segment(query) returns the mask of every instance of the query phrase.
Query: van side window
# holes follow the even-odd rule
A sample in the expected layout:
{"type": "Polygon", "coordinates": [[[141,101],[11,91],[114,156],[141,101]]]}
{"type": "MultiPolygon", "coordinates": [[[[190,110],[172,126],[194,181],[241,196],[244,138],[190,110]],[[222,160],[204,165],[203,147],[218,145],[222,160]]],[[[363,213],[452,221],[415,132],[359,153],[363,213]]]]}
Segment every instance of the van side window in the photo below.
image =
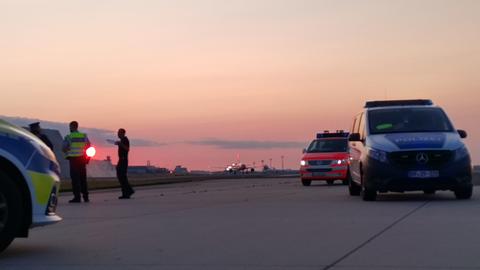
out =
{"type": "Polygon", "coordinates": [[[352,131],[353,133],[357,133],[359,132],[360,118],[361,115],[357,115],[354,122],[354,126],[352,131]]]}
{"type": "Polygon", "coordinates": [[[357,122],[357,117],[355,117],[354,120],[353,125],[351,131],[353,133],[355,133],[355,130],[357,122]]]}
{"type": "Polygon", "coordinates": [[[359,132],[357,133],[360,133],[360,137],[363,141],[365,138],[365,115],[363,112],[360,119],[359,132]]]}

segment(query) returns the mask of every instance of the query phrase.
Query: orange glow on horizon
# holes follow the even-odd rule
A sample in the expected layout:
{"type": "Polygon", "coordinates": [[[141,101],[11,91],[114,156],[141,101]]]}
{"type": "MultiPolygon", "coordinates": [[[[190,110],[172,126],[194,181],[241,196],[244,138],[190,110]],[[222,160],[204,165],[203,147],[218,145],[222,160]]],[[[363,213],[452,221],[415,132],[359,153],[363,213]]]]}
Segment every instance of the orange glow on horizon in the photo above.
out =
{"type": "MultiPolygon", "coordinates": [[[[467,142],[475,162],[480,164],[480,152],[478,120],[480,116],[480,78],[476,72],[480,63],[480,38],[478,34],[480,1],[379,1],[372,0],[358,1],[289,0],[281,1],[151,1],[141,4],[134,1],[121,1],[114,4],[54,0],[40,5],[34,0],[8,1],[0,11],[0,59],[2,101],[0,115],[26,117],[60,122],[79,121],[81,127],[91,127],[116,131],[119,127],[126,128],[129,138],[143,138],[170,145],[149,149],[132,148],[132,158],[137,165],[147,161],[172,167],[176,162],[194,168],[207,168],[210,164],[231,163],[238,151],[248,162],[288,155],[290,167],[296,167],[302,149],[233,150],[181,145],[182,142],[208,138],[237,140],[309,142],[318,130],[350,129],[352,118],[362,107],[366,100],[428,98],[445,109],[457,127],[469,131],[467,142]],[[202,153],[187,153],[191,148],[202,153]]],[[[99,149],[97,158],[105,158],[103,149],[99,149]]],[[[104,152],[116,156],[113,148],[104,152]]]]}

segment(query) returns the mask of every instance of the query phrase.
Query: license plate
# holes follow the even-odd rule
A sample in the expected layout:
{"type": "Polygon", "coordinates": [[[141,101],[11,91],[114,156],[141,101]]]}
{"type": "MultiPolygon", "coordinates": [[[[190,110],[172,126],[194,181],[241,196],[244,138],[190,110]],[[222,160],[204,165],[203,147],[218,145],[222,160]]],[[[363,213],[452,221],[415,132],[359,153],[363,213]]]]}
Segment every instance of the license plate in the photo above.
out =
{"type": "Polygon", "coordinates": [[[409,171],[408,174],[409,178],[438,178],[439,176],[439,171],[430,171],[423,170],[419,171],[409,171]]]}
{"type": "Polygon", "coordinates": [[[318,176],[324,176],[327,174],[323,172],[315,172],[311,174],[313,175],[311,176],[315,176],[313,177],[318,176]]]}

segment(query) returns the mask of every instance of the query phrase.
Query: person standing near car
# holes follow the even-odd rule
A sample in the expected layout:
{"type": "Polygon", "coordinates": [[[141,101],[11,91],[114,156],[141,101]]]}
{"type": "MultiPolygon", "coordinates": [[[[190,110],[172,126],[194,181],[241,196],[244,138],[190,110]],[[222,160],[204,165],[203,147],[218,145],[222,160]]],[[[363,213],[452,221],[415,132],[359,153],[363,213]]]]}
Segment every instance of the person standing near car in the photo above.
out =
{"type": "Polygon", "coordinates": [[[42,130],[39,122],[36,122],[29,125],[30,131],[32,133],[36,136],[42,141],[53,151],[53,145],[52,143],[46,135],[42,133],[42,130]]]}
{"type": "Polygon", "coordinates": [[[122,194],[118,199],[130,199],[131,195],[135,192],[129,183],[127,175],[128,169],[128,157],[130,146],[129,140],[126,135],[126,129],[120,128],[117,134],[120,140],[115,142],[118,147],[118,161],[116,169],[117,177],[119,182],[121,186],[122,194]]]}
{"type": "Polygon", "coordinates": [[[86,149],[90,146],[90,142],[86,134],[78,131],[78,122],[73,121],[69,124],[70,132],[72,132],[65,137],[62,149],[66,157],[69,161],[70,167],[70,175],[72,183],[72,187],[74,198],[68,202],[73,203],[81,203],[80,195],[83,195],[84,202],[89,202],[89,198],[87,182],[87,175],[86,166],[88,162],[88,159],[86,155],[86,149]]]}

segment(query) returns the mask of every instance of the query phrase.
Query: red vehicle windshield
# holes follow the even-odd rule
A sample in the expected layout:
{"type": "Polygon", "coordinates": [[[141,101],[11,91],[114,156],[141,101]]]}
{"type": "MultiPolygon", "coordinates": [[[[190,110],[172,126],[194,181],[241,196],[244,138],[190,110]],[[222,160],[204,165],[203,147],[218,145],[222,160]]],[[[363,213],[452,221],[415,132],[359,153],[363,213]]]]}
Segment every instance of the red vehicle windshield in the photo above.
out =
{"type": "Polygon", "coordinates": [[[343,139],[322,139],[314,140],[307,149],[307,153],[326,153],[343,152],[347,152],[348,150],[348,144],[346,138],[341,138],[343,139]]]}

